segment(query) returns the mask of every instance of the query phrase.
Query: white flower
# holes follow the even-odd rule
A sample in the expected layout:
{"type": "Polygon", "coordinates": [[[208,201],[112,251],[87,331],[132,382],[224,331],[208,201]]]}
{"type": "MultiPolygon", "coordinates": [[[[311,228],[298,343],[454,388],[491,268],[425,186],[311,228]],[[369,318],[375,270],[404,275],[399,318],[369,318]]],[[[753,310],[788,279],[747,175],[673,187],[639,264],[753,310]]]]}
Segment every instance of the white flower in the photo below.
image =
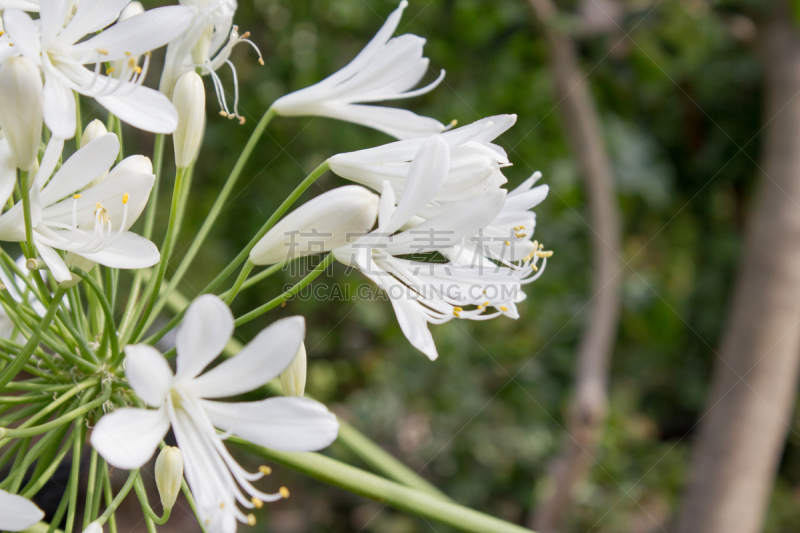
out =
{"type": "MultiPolygon", "coordinates": [[[[450,148],[450,160],[446,178],[433,198],[433,202],[457,201],[486,190],[499,187],[507,181],[500,168],[511,165],[503,148],[491,142],[515,123],[517,115],[499,115],[482,119],[474,123],[440,134],[450,148]]],[[[338,154],[328,159],[331,170],[340,176],[378,191],[382,189],[384,180],[389,182],[396,193],[403,194],[411,162],[426,139],[419,138],[395,142],[372,148],[349,153],[338,154]]]]}
{"type": "MultiPolygon", "coordinates": [[[[109,170],[119,150],[119,142],[112,132],[96,139],[72,155],[42,188],[50,172],[43,164],[36,179],[36,184],[31,191],[33,238],[37,249],[55,279],[60,282],[72,280],[72,276],[56,249],[71,252],[88,260],[114,268],[142,268],[154,265],[160,257],[155,245],[147,239],[127,231],[140,215],[147,201],[155,179],[149,159],[142,156],[130,156],[114,167],[102,183],[81,191],[84,186],[109,170]]],[[[0,241],[22,242],[26,239],[22,204],[20,202],[0,217],[0,241]]]]}
{"type": "Polygon", "coordinates": [[[34,21],[26,12],[10,9],[2,13],[6,36],[13,45],[0,51],[0,59],[22,55],[35,63],[44,74],[43,100],[44,104],[44,120],[54,137],[68,139],[74,135],[76,127],[76,106],[73,91],[95,98],[97,102],[122,120],[140,129],[160,133],[171,133],[177,125],[177,115],[169,100],[157,91],[141,86],[149,63],[149,54],[141,68],[133,58],[161,46],[178,37],[190,24],[193,8],[180,6],[170,6],[151,10],[108,27],[119,15],[128,0],[82,0],[74,15],[62,28],[70,6],[69,0],[54,0],[40,14],[40,20],[34,21]],[[125,72],[116,78],[100,74],[102,63],[125,59],[125,72]],[[81,39],[100,30],[104,31],[86,40],[81,39]],[[83,65],[94,63],[94,73],[83,65]]]}
{"type": "Polygon", "coordinates": [[[0,530],[7,531],[24,531],[40,521],[44,518],[44,513],[33,503],[29,500],[21,496],[0,490],[0,530]]]}
{"type": "Polygon", "coordinates": [[[129,384],[143,401],[156,409],[122,408],[102,417],[91,434],[91,444],[113,466],[126,469],[139,468],[149,460],[171,425],[185,461],[185,475],[198,506],[198,513],[210,532],[235,532],[236,521],[253,522],[238,507],[252,508],[280,498],[281,494],[264,494],[250,484],[261,477],[261,473],[249,474],[230,455],[223,442],[226,435],[235,435],[259,445],[278,450],[295,451],[313,451],[326,447],[335,439],[338,431],[338,421],[323,405],[309,399],[277,397],[255,402],[219,402],[214,400],[252,391],[278,376],[292,361],[304,336],[305,328],[302,317],[292,317],[276,322],[256,336],[240,353],[201,375],[202,370],[217,357],[233,334],[234,319],[228,307],[215,295],[203,295],[191,304],[177,334],[177,370],[174,376],[166,360],[157,350],[147,345],[126,346],[125,374],[129,384]],[[226,433],[218,435],[215,427],[226,433]]]}
{"type": "MultiPolygon", "coordinates": [[[[535,172],[532,176],[507,195],[502,209],[495,219],[470,239],[450,249],[442,250],[443,254],[455,264],[474,266],[479,265],[490,266],[500,264],[518,271],[522,283],[532,282],[541,275],[552,252],[543,250],[543,245],[532,240],[536,224],[536,215],[531,209],[543,201],[549,192],[548,185],[533,186],[541,177],[541,172],[535,172]]],[[[446,209],[447,205],[439,208],[446,209]]]]}
{"type": "Polygon", "coordinates": [[[159,88],[165,94],[171,97],[178,79],[184,74],[199,68],[202,75],[211,75],[220,108],[220,114],[231,118],[238,117],[241,124],[245,119],[238,114],[238,82],[236,69],[229,59],[231,52],[236,45],[244,42],[253,47],[259,56],[259,62],[263,65],[261,54],[257,47],[248,39],[249,33],[239,36],[238,27],[232,24],[237,5],[236,0],[180,0],[181,5],[197,6],[190,27],[181,37],[168,45],[159,88]],[[222,83],[215,71],[227,64],[230,68],[234,79],[234,100],[232,108],[228,108],[222,83]]]}
{"type": "Polygon", "coordinates": [[[403,333],[414,346],[433,360],[438,356],[432,337],[427,327],[428,323],[443,323],[455,318],[483,320],[503,314],[516,318],[516,310],[506,304],[524,299],[518,277],[513,270],[495,266],[463,266],[450,263],[419,262],[397,257],[412,254],[419,254],[451,248],[470,238],[495,219],[504,204],[505,190],[496,189],[481,193],[455,203],[445,210],[405,231],[395,234],[424,208],[437,193],[446,178],[450,164],[448,146],[440,134],[424,142],[410,165],[404,192],[395,209],[395,196],[390,184],[386,181],[380,201],[377,230],[350,244],[332,251],[338,260],[359,270],[383,289],[391,301],[403,333]],[[495,307],[497,312],[486,314],[488,307],[495,307]]]}
{"type": "Polygon", "coordinates": [[[37,12],[40,10],[40,0],[0,0],[0,10],[4,10],[15,9],[24,11],[37,12]]]}
{"type": "Polygon", "coordinates": [[[428,70],[429,60],[421,55],[426,39],[410,34],[391,38],[398,25],[407,1],[403,0],[398,7],[388,18],[380,30],[351,63],[334,74],[314,85],[284,96],[275,101],[272,107],[281,116],[322,116],[351,122],[374,128],[400,139],[424,137],[443,131],[445,127],[436,120],[418,115],[408,110],[377,106],[367,106],[358,104],[414,97],[428,92],[437,86],[444,77],[444,70],[432,84],[412,91],[428,70]]]}
{"type": "Polygon", "coordinates": [[[369,231],[375,223],[378,207],[379,197],[360,186],[350,185],[328,191],[304,204],[281,220],[255,245],[250,254],[250,260],[256,265],[267,265],[328,251],[354,241],[369,231]]]}

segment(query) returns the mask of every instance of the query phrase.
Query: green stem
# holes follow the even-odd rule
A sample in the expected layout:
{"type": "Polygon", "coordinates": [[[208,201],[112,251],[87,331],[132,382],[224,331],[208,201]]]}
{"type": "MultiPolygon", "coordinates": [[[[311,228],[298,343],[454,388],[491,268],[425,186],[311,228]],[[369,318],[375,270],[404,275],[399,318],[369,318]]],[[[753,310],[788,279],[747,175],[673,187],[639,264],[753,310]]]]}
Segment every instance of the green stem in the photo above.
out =
{"type": "Polygon", "coordinates": [[[119,349],[117,336],[112,309],[103,290],[92,276],[84,271],[74,266],[68,265],[69,270],[82,278],[85,283],[91,288],[100,306],[105,319],[103,322],[111,345],[112,361],[115,361],[119,354],[119,349]]]}
{"type": "Polygon", "coordinates": [[[80,95],[78,92],[73,92],[75,101],[76,113],[76,125],[75,138],[76,146],[80,147],[83,133],[82,120],[81,110],[80,95]]]}
{"type": "Polygon", "coordinates": [[[301,280],[287,291],[263,305],[244,315],[236,319],[235,326],[237,327],[250,321],[289,300],[326,270],[332,263],[334,259],[333,253],[329,253],[322,262],[301,280]]]}
{"type": "MultiPolygon", "coordinates": [[[[234,188],[244,167],[269,123],[277,113],[270,107],[258,122],[220,192],[217,197],[200,229],[173,275],[167,287],[166,294],[171,293],[178,285],[205,241],[234,188]]],[[[166,302],[162,299],[156,309],[154,314],[158,314],[166,302]]]]}
{"type": "Polygon", "coordinates": [[[153,311],[170,258],[175,237],[176,219],[182,193],[183,180],[186,168],[178,168],[176,174],[171,207],[165,240],[161,248],[161,257],[156,275],[147,286],[151,288],[149,299],[146,307],[136,327],[130,337],[125,338],[137,341],[149,322],[150,315],[153,311]]]}
{"type": "Polygon", "coordinates": [[[230,306],[248,277],[250,273],[255,266],[256,265],[249,260],[247,260],[235,282],[231,289],[227,293],[224,299],[225,303],[230,306]]]}
{"type": "Polygon", "coordinates": [[[97,476],[97,471],[98,455],[96,449],[92,448],[90,456],[90,464],[85,496],[85,506],[82,529],[85,529],[91,520],[91,511],[95,496],[97,476]]]}
{"type": "Polygon", "coordinates": [[[72,465],[67,490],[70,496],[67,514],[65,533],[72,533],[75,523],[75,516],[77,504],[77,499],[79,488],[80,468],[83,440],[83,417],[80,417],[76,422],[73,434],[73,444],[72,465]]]}
{"type": "Polygon", "coordinates": [[[264,459],[271,460],[319,480],[371,499],[385,503],[394,508],[426,519],[430,519],[466,532],[477,533],[531,533],[531,530],[519,526],[439,498],[432,498],[430,494],[412,489],[316,453],[300,452],[280,452],[264,448],[232,436],[228,441],[264,459]]]}
{"type": "Polygon", "coordinates": [[[28,258],[35,257],[36,254],[33,239],[33,234],[31,212],[30,194],[29,194],[31,183],[28,181],[33,178],[29,172],[20,170],[20,191],[22,199],[25,231],[26,238],[25,243],[27,251],[25,256],[28,258]]]}
{"type": "Polygon", "coordinates": [[[46,313],[22,350],[17,356],[0,374],[0,389],[13,379],[24,366],[37,348],[43,332],[52,322],[65,291],[62,287],[58,287],[46,313]]]}
{"type": "Polygon", "coordinates": [[[157,524],[162,525],[166,523],[170,516],[172,508],[163,510],[163,516],[159,517],[152,509],[149,504],[148,498],[142,482],[141,477],[138,477],[135,482],[134,488],[143,510],[146,516],[147,516],[157,524]]]}
{"type": "Polygon", "coordinates": [[[116,510],[134,485],[139,473],[138,469],[129,471],[128,478],[122,488],[107,507],[103,514],[95,521],[102,526],[116,510]]]}
{"type": "MultiPolygon", "coordinates": [[[[108,465],[104,460],[103,467],[103,486],[106,509],[107,509],[112,505],[113,497],[108,465]]],[[[108,518],[109,530],[110,533],[117,533],[116,519],[113,510],[108,518]]]]}

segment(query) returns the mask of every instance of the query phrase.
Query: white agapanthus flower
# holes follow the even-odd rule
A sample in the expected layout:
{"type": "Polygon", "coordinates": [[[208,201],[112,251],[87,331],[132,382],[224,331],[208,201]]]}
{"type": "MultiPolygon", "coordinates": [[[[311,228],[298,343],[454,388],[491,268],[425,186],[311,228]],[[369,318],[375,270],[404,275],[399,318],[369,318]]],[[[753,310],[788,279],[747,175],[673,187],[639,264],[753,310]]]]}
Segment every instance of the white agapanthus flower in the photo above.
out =
{"type": "Polygon", "coordinates": [[[262,477],[262,473],[247,473],[230,455],[223,442],[226,435],[235,435],[266,448],[290,451],[315,451],[327,446],[338,436],[337,418],[318,402],[300,397],[279,397],[253,402],[220,402],[215,400],[249,392],[277,377],[292,362],[305,335],[305,325],[302,317],[292,317],[276,322],[256,336],[240,353],[201,375],[202,370],[220,354],[233,334],[234,318],[228,307],[215,295],[203,295],[191,304],[177,333],[177,369],[174,375],[164,357],[153,346],[133,345],[125,347],[125,374],[129,384],[144,402],[155,409],[122,408],[102,417],[92,432],[91,443],[110,465],[126,469],[139,468],[148,461],[171,426],[185,461],[185,475],[198,506],[199,514],[209,532],[234,532],[238,521],[252,524],[254,517],[242,513],[237,504],[250,509],[281,498],[281,494],[265,494],[250,483],[262,477]]]}
{"type": "MultiPolygon", "coordinates": [[[[511,164],[504,150],[492,141],[514,125],[517,115],[499,115],[485,118],[468,125],[440,134],[450,149],[450,161],[446,178],[431,202],[458,201],[482,191],[500,187],[507,181],[500,169],[511,164]]],[[[411,162],[426,139],[418,138],[395,142],[354,152],[338,154],[328,159],[331,170],[342,177],[369,187],[376,191],[381,191],[384,181],[388,181],[396,193],[403,194],[411,162]]]]}
{"type": "MultiPolygon", "coordinates": [[[[50,168],[41,167],[34,186],[30,192],[34,244],[55,279],[60,282],[72,281],[72,276],[65,262],[56,250],[64,250],[92,262],[114,268],[127,269],[146,268],[158,262],[160,255],[154,244],[145,238],[128,231],[144,209],[155,179],[149,159],[142,156],[130,156],[114,167],[102,183],[84,190],[84,187],[110,169],[115,160],[120,147],[116,135],[108,133],[92,141],[69,158],[48,182],[50,168]]],[[[23,242],[26,238],[22,202],[18,203],[0,217],[0,241],[23,242]]]]}
{"type": "MultiPolygon", "coordinates": [[[[545,199],[549,191],[548,185],[533,186],[541,177],[541,173],[537,171],[528,179],[515,189],[507,194],[503,207],[495,219],[471,238],[450,249],[442,250],[443,254],[455,264],[470,266],[480,265],[491,266],[499,264],[518,271],[521,283],[529,283],[537,279],[543,272],[548,258],[552,256],[552,251],[543,251],[543,245],[533,239],[536,222],[536,216],[532,209],[545,199]]],[[[442,210],[450,208],[448,204],[438,207],[442,210]]]]}
{"type": "Polygon", "coordinates": [[[379,130],[400,139],[426,137],[444,130],[444,125],[432,118],[420,116],[408,110],[359,104],[408,98],[427,93],[437,86],[444,78],[444,70],[433,83],[416,90],[412,90],[427,73],[430,59],[423,57],[424,38],[409,33],[392,38],[408,2],[403,0],[368,44],[347,66],[316,84],[284,96],[275,101],[272,107],[281,116],[322,116],[360,124],[379,130]]]}
{"type": "Polygon", "coordinates": [[[185,73],[199,69],[201,75],[209,75],[212,79],[220,108],[220,114],[232,118],[237,117],[242,124],[245,119],[238,114],[238,84],[237,71],[229,58],[234,47],[240,43],[246,43],[254,48],[262,65],[263,61],[260,51],[248,38],[249,32],[240,36],[237,26],[233,25],[233,17],[237,8],[237,2],[233,0],[180,0],[181,5],[196,7],[190,26],[182,36],[167,46],[166,57],[159,88],[163,93],[171,97],[178,79],[185,73]],[[228,65],[232,72],[234,83],[234,98],[232,106],[228,106],[222,83],[216,71],[224,65],[228,65]]]}
{"type": "Polygon", "coordinates": [[[56,138],[69,139],[76,133],[76,107],[73,91],[91,97],[121,120],[143,130],[159,133],[171,133],[178,123],[175,109],[166,97],[159,92],[142,86],[149,62],[149,52],[179,37],[191,22],[194,7],[170,6],[154,9],[107,27],[117,19],[128,0],[82,0],[72,17],[68,19],[71,4],[70,0],[55,0],[48,3],[48,8],[41,11],[39,19],[35,21],[25,12],[10,8],[3,13],[4,37],[12,46],[1,47],[0,61],[21,55],[34,62],[44,75],[43,100],[45,123],[56,138]],[[101,64],[125,59],[124,72],[111,77],[101,73],[101,64]],[[139,67],[134,57],[146,53],[145,65],[139,67]],[[86,68],[85,64],[94,64],[94,71],[86,68]],[[100,34],[83,39],[101,30],[100,34]]]}
{"type": "Polygon", "coordinates": [[[0,10],[5,10],[14,9],[32,12],[38,12],[40,9],[40,0],[0,0],[0,10]]]}
{"type": "Polygon", "coordinates": [[[44,513],[31,501],[21,496],[0,490],[0,530],[5,531],[24,531],[40,521],[44,518],[44,513]]]}

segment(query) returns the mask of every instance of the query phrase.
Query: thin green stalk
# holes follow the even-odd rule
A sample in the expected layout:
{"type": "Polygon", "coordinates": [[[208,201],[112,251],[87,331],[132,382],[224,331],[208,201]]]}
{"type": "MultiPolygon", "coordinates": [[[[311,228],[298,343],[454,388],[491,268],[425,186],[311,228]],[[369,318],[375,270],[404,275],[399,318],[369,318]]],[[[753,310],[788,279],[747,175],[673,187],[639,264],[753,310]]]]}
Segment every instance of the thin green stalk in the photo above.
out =
{"type": "MultiPolygon", "coordinates": [[[[104,460],[103,465],[103,485],[106,509],[108,509],[112,504],[113,500],[113,496],[108,465],[104,460]]],[[[109,533],[117,533],[116,519],[113,510],[108,519],[109,533]]]]}
{"type": "Polygon", "coordinates": [[[82,278],[85,283],[92,289],[105,317],[104,323],[109,340],[111,344],[112,362],[115,361],[119,354],[119,348],[116,330],[114,324],[113,313],[109,302],[106,298],[104,291],[93,278],[93,277],[84,271],[74,266],[68,265],[69,270],[82,278]]]}
{"type": "Polygon", "coordinates": [[[120,118],[116,117],[114,126],[114,131],[117,136],[119,140],[120,148],[118,153],[116,162],[119,163],[124,159],[123,138],[122,124],[120,118]]]}
{"type": "Polygon", "coordinates": [[[37,347],[41,339],[42,333],[51,323],[65,292],[63,288],[59,286],[46,313],[22,350],[18,355],[0,374],[0,388],[4,387],[7,383],[11,381],[25,365],[37,347]]]}
{"type": "MultiPolygon", "coordinates": [[[[165,138],[165,134],[156,134],[153,155],[153,168],[155,179],[146,208],[145,221],[143,232],[143,236],[148,239],[152,237],[158,201],[160,179],[162,172],[165,138]]],[[[144,269],[140,269],[135,272],[131,288],[130,293],[120,325],[120,331],[124,333],[127,332],[134,314],[139,298],[144,271],[144,269]]]]}
{"type": "Polygon", "coordinates": [[[41,490],[44,486],[52,477],[62,462],[65,456],[72,446],[69,442],[65,442],[54,458],[42,464],[47,464],[47,467],[39,476],[22,494],[25,498],[31,498],[41,490]]]}
{"type": "Polygon", "coordinates": [[[243,284],[246,280],[252,270],[256,265],[249,260],[247,260],[241,270],[231,289],[227,293],[224,300],[227,305],[231,304],[241,289],[243,284]]]}
{"type": "Polygon", "coordinates": [[[33,179],[29,172],[20,170],[20,191],[22,199],[25,231],[26,238],[25,242],[27,250],[26,257],[28,258],[35,257],[35,249],[33,239],[30,196],[29,192],[31,184],[28,179],[33,179]]]}
{"type": "Polygon", "coordinates": [[[159,295],[160,288],[168,265],[172,250],[174,240],[176,236],[175,232],[177,212],[180,202],[185,172],[186,168],[177,168],[173,194],[166,236],[163,244],[161,248],[161,257],[155,277],[148,284],[150,291],[148,303],[133,332],[130,337],[126,337],[126,341],[130,339],[137,341],[145,328],[149,323],[149,319],[159,295]]]}
{"type": "Polygon", "coordinates": [[[121,503],[133,487],[134,483],[138,476],[140,470],[136,469],[130,471],[128,478],[119,492],[107,507],[103,514],[95,521],[102,526],[116,510],[121,503]]]}
{"type": "Polygon", "coordinates": [[[322,262],[301,280],[287,291],[263,305],[244,315],[236,319],[234,324],[237,327],[250,321],[289,300],[326,270],[332,264],[334,257],[332,253],[329,253],[322,262]]]}
{"type": "Polygon", "coordinates": [[[75,105],[76,109],[76,125],[75,138],[76,146],[80,147],[81,143],[82,135],[83,131],[82,122],[81,106],[80,99],[80,95],[78,92],[74,92],[75,105]]]}
{"type": "MultiPolygon", "coordinates": [[[[300,183],[297,187],[269,218],[248,244],[220,274],[199,293],[206,294],[213,291],[237,268],[248,258],[251,250],[258,242],[274,225],[297,199],[325,172],[330,168],[327,161],[320,165],[300,183]]],[[[148,342],[153,343],[160,339],[178,323],[182,320],[183,312],[181,312],[158,332],[149,338],[148,342]]],[[[166,304],[167,295],[173,292],[179,280],[179,270],[176,270],[175,275],[171,280],[165,295],[157,308],[156,313],[166,304]]],[[[197,242],[197,237],[193,243],[197,242]]]]}
{"type": "Polygon", "coordinates": [[[205,526],[198,512],[197,508],[196,503],[190,490],[184,478],[181,482],[181,490],[195,516],[201,529],[202,533],[207,533],[205,526]]]}
{"type": "Polygon", "coordinates": [[[159,517],[150,507],[148,499],[141,477],[137,477],[134,487],[142,508],[146,516],[150,518],[154,522],[159,525],[165,524],[169,518],[171,513],[171,509],[163,509],[163,516],[159,517]]]}
{"type": "Polygon", "coordinates": [[[474,533],[533,533],[528,529],[438,498],[432,498],[430,494],[412,489],[316,453],[300,452],[280,452],[264,448],[232,436],[228,441],[264,459],[271,460],[319,480],[371,499],[381,502],[401,511],[427,519],[434,520],[462,531],[474,533]]]}
{"type": "Polygon", "coordinates": [[[77,499],[79,486],[80,468],[83,440],[83,415],[76,420],[75,427],[73,434],[73,445],[72,464],[67,489],[70,496],[67,514],[65,533],[72,533],[75,523],[75,516],[77,504],[77,499]]]}
{"type": "Polygon", "coordinates": [[[97,476],[97,472],[98,454],[96,449],[92,448],[90,456],[90,463],[85,496],[85,505],[82,529],[87,527],[91,519],[91,511],[95,495],[97,476]]]}
{"type": "MultiPolygon", "coordinates": [[[[173,275],[167,287],[166,294],[171,293],[178,285],[205,241],[234,188],[244,167],[272,118],[278,113],[270,107],[260,119],[227,179],[193,241],[173,275]]],[[[166,303],[162,300],[156,308],[155,312],[156,316],[166,303]]]]}
{"type": "MultiPolygon", "coordinates": [[[[60,503],[55,513],[52,518],[51,522],[44,533],[53,533],[57,531],[57,525],[60,524],[68,505],[69,499],[69,494],[65,491],[60,503]]],[[[43,524],[41,521],[38,525],[43,524]]]]}

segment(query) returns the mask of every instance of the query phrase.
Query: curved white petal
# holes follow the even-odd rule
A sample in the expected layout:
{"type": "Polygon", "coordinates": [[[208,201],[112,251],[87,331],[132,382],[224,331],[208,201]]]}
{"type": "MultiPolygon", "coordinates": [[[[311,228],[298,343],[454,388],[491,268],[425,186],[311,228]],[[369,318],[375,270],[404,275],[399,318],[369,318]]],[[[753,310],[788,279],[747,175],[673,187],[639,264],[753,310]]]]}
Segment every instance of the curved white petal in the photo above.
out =
{"type": "Polygon", "coordinates": [[[172,104],[164,94],[144,86],[140,86],[125,96],[99,96],[95,99],[104,107],[124,122],[139,129],[155,133],[171,133],[176,129],[178,122],[177,112],[172,104]]]}
{"type": "Polygon", "coordinates": [[[191,24],[195,8],[187,6],[168,6],[149,10],[117,23],[96,36],[71,48],[76,59],[90,57],[107,61],[126,59],[130,56],[137,56],[160,47],[179,37],[191,24]],[[101,48],[105,53],[98,57],[96,51],[101,48]]]}
{"type": "Polygon", "coordinates": [[[302,205],[279,222],[259,241],[250,253],[250,260],[259,265],[266,265],[296,258],[325,252],[354,241],[358,237],[369,231],[375,223],[378,201],[378,197],[363,187],[351,185],[331,190],[302,205]]]}
{"type": "Polygon", "coordinates": [[[44,207],[50,206],[59,200],[79,190],[102,174],[108,171],[114,161],[119,150],[119,141],[114,133],[108,133],[94,140],[73,154],[61,167],[56,173],[45,188],[41,192],[41,200],[44,207]]]}
{"type": "Polygon", "coordinates": [[[156,349],[148,345],[127,345],[124,350],[125,354],[125,376],[129,384],[140,398],[149,405],[155,407],[161,407],[170,388],[173,376],[172,372],[164,356],[156,349]]]}
{"type": "Polygon", "coordinates": [[[402,140],[429,136],[443,131],[446,127],[435,119],[418,115],[408,110],[388,107],[368,105],[346,104],[332,102],[318,108],[315,113],[307,113],[351,122],[372,128],[402,140]]]}
{"type": "Polygon", "coordinates": [[[410,166],[404,190],[389,224],[384,230],[388,233],[393,233],[399,229],[424,206],[433,199],[446,179],[450,163],[450,153],[448,145],[440,135],[434,135],[425,141],[420,148],[410,166]]]}
{"type": "Polygon", "coordinates": [[[256,402],[226,403],[204,400],[200,403],[211,421],[218,428],[261,446],[276,450],[299,452],[320,450],[331,444],[337,437],[339,425],[335,415],[319,402],[305,398],[293,397],[278,397],[256,402]]]}
{"type": "MultiPolygon", "coordinates": [[[[65,29],[60,32],[57,39],[59,44],[69,45],[74,43],[86,35],[101,30],[115,21],[121,11],[130,0],[81,0],[76,12],[65,29]]],[[[59,27],[64,19],[63,15],[58,22],[59,27]]]]}
{"type": "Polygon", "coordinates": [[[35,179],[35,186],[39,189],[43,188],[52,174],[61,158],[64,144],[64,139],[52,136],[47,145],[35,179]]]}
{"type": "MultiPolygon", "coordinates": [[[[431,360],[435,360],[439,357],[431,334],[428,328],[428,324],[423,314],[419,308],[420,304],[414,301],[406,300],[402,298],[390,298],[391,303],[395,312],[398,322],[403,333],[412,345],[423,353],[431,360]]],[[[401,286],[401,294],[408,294],[409,291],[391,278],[391,285],[401,286]]]]}
{"type": "Polygon", "coordinates": [[[0,490],[0,530],[7,531],[24,531],[40,521],[44,518],[44,513],[31,501],[19,495],[0,490]]]}
{"type": "Polygon", "coordinates": [[[11,154],[7,139],[0,139],[0,213],[6,202],[13,192],[16,181],[16,166],[11,154]]]}
{"type": "Polygon", "coordinates": [[[75,135],[76,125],[76,111],[75,102],[72,90],[64,84],[54,75],[46,71],[43,98],[43,111],[44,121],[50,130],[53,136],[63,139],[70,139],[75,135]]]}
{"type": "Polygon", "coordinates": [[[145,268],[155,265],[160,259],[160,254],[155,244],[143,237],[131,232],[124,231],[117,237],[115,241],[98,252],[90,253],[82,252],[78,249],[73,251],[86,258],[97,263],[111,268],[124,269],[134,269],[145,268]]]}
{"type": "Polygon", "coordinates": [[[128,470],[141,467],[152,457],[159,443],[166,434],[170,426],[170,421],[165,408],[161,407],[157,410],[150,410],[135,408],[122,408],[101,417],[92,432],[90,442],[100,455],[112,466],[128,470]]]}
{"type": "Polygon", "coordinates": [[[185,385],[187,390],[202,398],[215,398],[228,397],[247,392],[263,385],[280,374],[292,361],[305,335],[305,323],[303,318],[298,316],[277,321],[261,332],[236,355],[185,385]]]}
{"type": "Polygon", "coordinates": [[[35,238],[36,246],[40,256],[47,266],[54,279],[59,282],[71,281],[72,275],[68,269],[66,264],[59,254],[54,249],[35,238]]]}
{"type": "Polygon", "coordinates": [[[26,13],[12,8],[7,10],[3,14],[4,29],[8,32],[9,37],[16,47],[17,45],[23,54],[35,60],[40,52],[40,41],[38,37],[38,31],[32,18],[26,13]]]}
{"type": "Polygon", "coordinates": [[[177,363],[176,380],[194,379],[208,364],[220,354],[227,343],[232,336],[234,327],[234,317],[227,305],[218,297],[214,295],[202,295],[192,302],[177,332],[176,344],[177,352],[177,363]]]}

